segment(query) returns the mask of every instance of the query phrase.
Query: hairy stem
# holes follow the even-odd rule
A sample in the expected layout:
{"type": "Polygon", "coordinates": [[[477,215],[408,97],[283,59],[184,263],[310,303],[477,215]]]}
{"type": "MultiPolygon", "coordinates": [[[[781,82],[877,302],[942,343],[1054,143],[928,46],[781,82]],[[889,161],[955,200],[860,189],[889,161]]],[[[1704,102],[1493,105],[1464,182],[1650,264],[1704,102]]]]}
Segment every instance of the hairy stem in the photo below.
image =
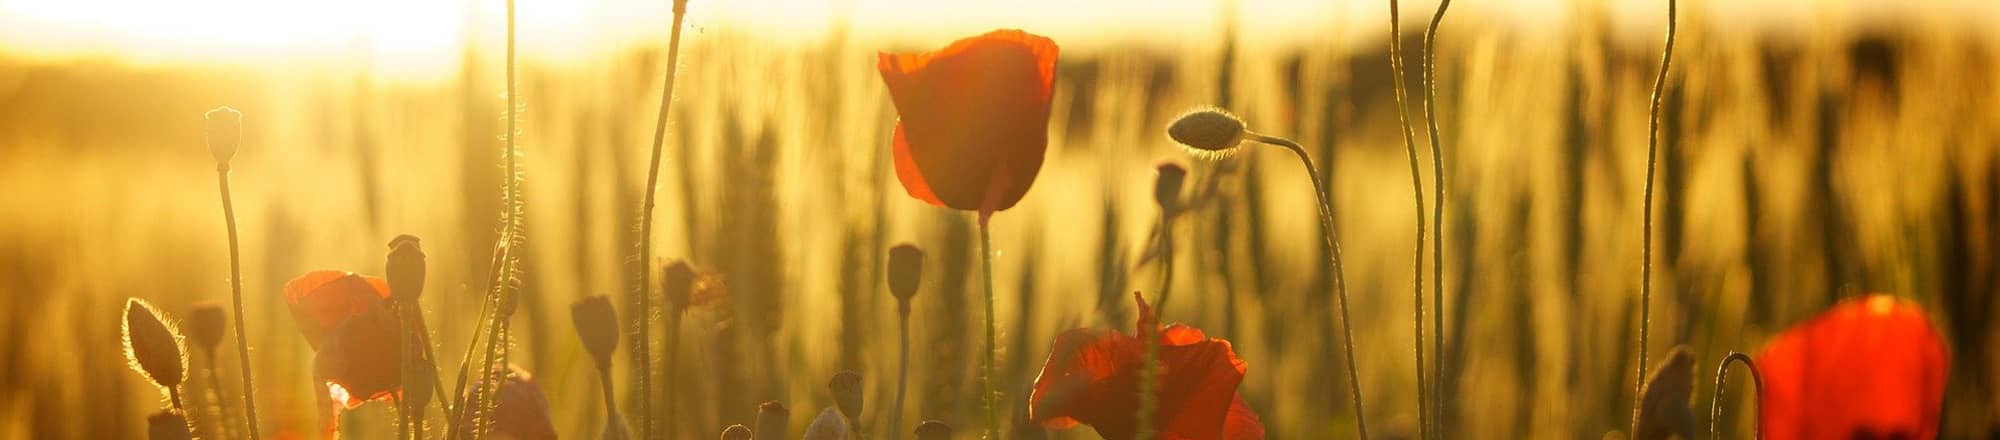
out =
{"type": "Polygon", "coordinates": [[[1444,381],[1446,368],[1443,322],[1444,313],[1443,294],[1443,241],[1445,229],[1443,218],[1445,207],[1445,175],[1436,103],[1435,41],[1439,26],[1450,4],[1450,0],[1441,0],[1424,37],[1422,60],[1423,102],[1430,143],[1433,168],[1434,188],[1432,225],[1435,229],[1432,252],[1433,263],[1432,282],[1432,348],[1435,355],[1432,381],[1436,396],[1431,403],[1436,436],[1446,436],[1444,407],[1448,404],[1450,390],[1444,381]]]}
{"type": "Polygon", "coordinates": [[[997,349],[995,324],[996,320],[992,260],[992,248],[990,242],[990,232],[985,214],[981,214],[978,226],[981,244],[981,257],[984,276],[985,330],[986,348],[981,372],[982,394],[987,419],[986,438],[990,440],[1000,438],[999,405],[994,368],[997,349]]]}
{"type": "MultiPolygon", "coordinates": [[[[652,220],[655,208],[660,164],[663,153],[664,135],[668,121],[678,64],[678,50],[686,0],[677,0],[674,5],[668,60],[661,99],[653,137],[640,225],[638,272],[640,279],[633,297],[638,319],[634,320],[635,334],[631,355],[634,362],[640,418],[641,438],[653,438],[658,429],[652,409],[650,388],[652,372],[649,331],[652,318],[650,269],[652,220]]],[[[671,417],[671,409],[666,416],[671,417]]]]}
{"type": "Polygon", "coordinates": [[[1393,79],[1393,86],[1403,138],[1409,162],[1415,199],[1416,224],[1413,281],[1413,314],[1418,405],[1419,409],[1418,436],[1421,440],[1430,438],[1430,421],[1427,409],[1429,405],[1425,364],[1425,353],[1423,315],[1423,279],[1425,228],[1424,194],[1418,156],[1406,98],[1407,92],[1402,55],[1399,6],[1400,0],[1390,0],[1390,25],[1389,55],[1393,79]]]}
{"type": "Polygon", "coordinates": [[[241,371],[243,403],[248,436],[252,440],[258,440],[260,436],[254,398],[256,394],[253,379],[247,335],[245,331],[241,261],[239,249],[240,245],[229,182],[229,167],[226,162],[218,165],[217,173],[224,218],[226,223],[231,271],[232,302],[234,310],[233,321],[241,371]]]}
{"type": "Polygon", "coordinates": [[[1338,233],[1328,190],[1318,181],[1319,172],[1304,148],[1292,140],[1253,133],[1246,133],[1247,139],[1288,149],[1297,155],[1306,171],[1307,176],[1313,187],[1319,206],[1319,216],[1326,253],[1329,257],[1332,269],[1341,322],[1341,339],[1344,345],[1343,352],[1348,357],[1346,363],[1351,402],[1354,408],[1358,439],[1367,439],[1361,384],[1358,380],[1352,329],[1338,233]]]}
{"type": "Polygon", "coordinates": [[[1651,94],[1648,127],[1648,140],[1642,214],[1642,256],[1640,290],[1640,305],[1637,376],[1634,398],[1632,425],[1635,433],[1640,415],[1639,399],[1642,399],[1647,368],[1650,319],[1650,281],[1652,273],[1652,217],[1657,154],[1663,93],[1672,59],[1676,30],[1677,0],[1668,0],[1667,29],[1661,64],[1657,73],[1651,94]]]}

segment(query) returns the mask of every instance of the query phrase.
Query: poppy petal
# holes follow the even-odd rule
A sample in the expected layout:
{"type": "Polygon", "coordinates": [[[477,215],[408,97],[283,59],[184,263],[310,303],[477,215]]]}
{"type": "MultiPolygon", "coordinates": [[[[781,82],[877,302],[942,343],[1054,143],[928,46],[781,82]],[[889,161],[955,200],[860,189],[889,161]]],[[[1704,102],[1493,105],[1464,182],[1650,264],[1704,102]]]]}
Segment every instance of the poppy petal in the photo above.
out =
{"type": "Polygon", "coordinates": [[[374,277],[366,277],[343,271],[320,270],[306,273],[286,283],[283,293],[295,321],[309,345],[316,350],[329,331],[349,317],[365,312],[371,307],[384,301],[388,296],[387,281],[374,277]]]}
{"type": "Polygon", "coordinates": [[[1262,440],[1265,436],[1264,428],[1259,418],[1244,401],[1240,393],[1238,393],[1231,404],[1225,425],[1225,440],[1262,440]]]}
{"type": "Polygon", "coordinates": [[[1040,169],[1047,144],[1047,131],[1057,49],[1051,40],[1016,30],[1005,30],[960,40],[937,52],[914,54],[878,54],[878,67],[899,115],[898,158],[899,174],[912,196],[956,209],[990,212],[1011,208],[1027,191],[1040,169]],[[910,187],[908,175],[922,175],[923,188],[910,187]],[[900,168],[906,163],[920,172],[908,174],[900,168]]]}
{"type": "Polygon", "coordinates": [[[1770,341],[1755,359],[1764,383],[1758,405],[1762,430],[1768,439],[1831,438],[1861,438],[1856,436],[1887,436],[1891,438],[1935,438],[1948,373],[1949,353],[1919,305],[1883,294],[1843,301],[1818,316],[1792,327],[1770,341]]]}
{"type": "Polygon", "coordinates": [[[892,157],[897,177],[911,197],[924,201],[933,205],[940,206],[945,206],[931,190],[910,152],[910,148],[905,136],[903,125],[898,123],[894,131],[892,157]]]}

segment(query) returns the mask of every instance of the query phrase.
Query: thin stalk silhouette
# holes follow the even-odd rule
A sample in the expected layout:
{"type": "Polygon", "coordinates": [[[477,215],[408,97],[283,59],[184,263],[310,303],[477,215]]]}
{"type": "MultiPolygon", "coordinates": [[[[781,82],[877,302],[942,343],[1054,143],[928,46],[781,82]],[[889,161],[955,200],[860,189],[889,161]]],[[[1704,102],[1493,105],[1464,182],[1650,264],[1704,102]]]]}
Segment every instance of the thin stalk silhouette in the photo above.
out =
{"type": "Polygon", "coordinates": [[[1424,194],[1418,156],[1406,98],[1407,90],[1401,53],[1402,49],[1400,26],[1399,0],[1389,0],[1390,24],[1389,56],[1395,97],[1402,134],[1409,162],[1415,199],[1416,224],[1413,281],[1413,313],[1418,407],[1418,439],[1429,439],[1431,429],[1428,411],[1430,401],[1425,373],[1425,355],[1423,311],[1423,279],[1425,228],[1424,194]]]}
{"type": "MultiPolygon", "coordinates": [[[[1762,395],[1762,378],[1754,362],[1749,355],[1739,352],[1732,351],[1725,356],[1718,366],[1714,389],[1711,398],[1711,416],[1709,428],[1709,439],[1720,439],[1720,420],[1723,414],[1722,399],[1730,365],[1732,361],[1741,363],[1751,374],[1753,382],[1753,395],[1760,399],[1762,395]]],[[[1761,438],[1761,421],[1756,421],[1753,416],[1753,433],[1751,439],[1761,438]]]]}
{"type": "Polygon", "coordinates": [[[230,166],[227,161],[219,161],[217,171],[217,176],[224,218],[226,223],[231,271],[232,304],[234,309],[233,321],[241,368],[243,401],[248,437],[253,440],[261,439],[258,425],[254,397],[256,395],[244,322],[243,289],[239,239],[235,212],[231,195],[229,178],[230,166]]]}
{"type": "Polygon", "coordinates": [[[1652,218],[1654,187],[1663,93],[1672,60],[1676,31],[1677,0],[1668,0],[1667,29],[1660,67],[1657,73],[1651,94],[1648,127],[1648,140],[1642,214],[1642,256],[1640,290],[1640,305],[1637,377],[1635,388],[1632,423],[1633,432],[1637,432],[1640,410],[1638,402],[1643,396],[1648,358],[1650,311],[1650,290],[1653,225],[1652,218]]]}
{"type": "Polygon", "coordinates": [[[1444,408],[1448,403],[1449,388],[1444,383],[1446,367],[1444,344],[1443,263],[1443,241],[1446,226],[1443,220],[1445,208],[1445,173],[1436,101],[1437,82],[1435,73],[1436,37],[1441,21],[1449,7],[1451,0],[1441,0],[1425,34],[1421,65],[1424,90],[1423,102],[1432,156],[1434,193],[1432,225],[1436,229],[1433,243],[1432,302],[1432,348],[1435,356],[1432,379],[1435,396],[1431,404],[1436,436],[1445,436],[1444,408]]]}
{"type": "MultiPolygon", "coordinates": [[[[686,0],[676,0],[674,4],[667,65],[662,93],[652,141],[644,199],[640,221],[638,272],[640,279],[636,286],[633,301],[637,317],[633,321],[635,338],[630,351],[636,371],[636,390],[640,419],[640,438],[653,438],[658,431],[656,415],[652,410],[651,380],[653,369],[649,336],[653,312],[650,298],[652,286],[650,265],[653,215],[655,210],[659,171],[663,153],[664,136],[668,122],[678,64],[678,53],[682,25],[686,9],[686,0]]],[[[672,400],[672,393],[668,392],[668,402],[672,400]]],[[[670,409],[665,416],[672,417],[670,409]]]]}

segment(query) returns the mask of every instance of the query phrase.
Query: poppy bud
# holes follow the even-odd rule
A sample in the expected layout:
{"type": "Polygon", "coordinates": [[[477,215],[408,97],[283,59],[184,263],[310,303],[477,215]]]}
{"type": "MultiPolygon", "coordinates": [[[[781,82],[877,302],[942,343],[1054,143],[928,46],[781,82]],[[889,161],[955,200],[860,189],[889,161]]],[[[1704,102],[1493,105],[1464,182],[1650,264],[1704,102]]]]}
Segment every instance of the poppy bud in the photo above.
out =
{"type": "Polygon", "coordinates": [[[604,295],[593,295],[577,301],[571,307],[573,323],[585,348],[600,369],[606,368],[610,363],[612,354],[616,347],[620,330],[616,314],[609,298],[604,295]]]}
{"type": "Polygon", "coordinates": [[[887,275],[887,282],[891,292],[902,304],[901,308],[903,313],[907,314],[907,303],[913,296],[918,288],[921,278],[924,252],[914,244],[905,243],[894,246],[888,250],[887,275]]]}
{"type": "Polygon", "coordinates": [[[435,371],[434,365],[430,359],[426,359],[414,355],[415,363],[412,368],[405,371],[402,380],[404,397],[413,411],[420,417],[432,399],[433,385],[432,381],[435,377],[431,373],[435,371]]]}
{"type": "Polygon", "coordinates": [[[661,290],[667,301],[673,307],[672,311],[676,313],[688,307],[696,275],[692,266],[686,260],[672,260],[664,269],[661,278],[661,290]]]}
{"type": "Polygon", "coordinates": [[[147,416],[148,436],[149,440],[191,440],[193,437],[184,414],[179,410],[168,408],[147,416]]]}
{"type": "Polygon", "coordinates": [[[182,336],[174,325],[169,322],[148,302],[135,298],[128,298],[125,310],[124,329],[125,354],[132,367],[158,386],[165,388],[175,388],[183,382],[187,368],[182,336]]]}
{"type": "Polygon", "coordinates": [[[211,110],[205,114],[208,145],[210,150],[218,165],[225,168],[236,152],[240,141],[242,114],[236,110],[226,106],[222,106],[211,110]]]}
{"type": "Polygon", "coordinates": [[[746,426],[739,424],[728,426],[721,434],[721,440],[753,440],[752,431],[746,426]]]}
{"type": "Polygon", "coordinates": [[[205,350],[213,352],[220,342],[226,330],[226,315],[221,305],[210,303],[195,306],[190,312],[188,323],[188,336],[205,350]]]}
{"type": "Polygon", "coordinates": [[[1180,210],[1180,195],[1187,171],[1184,167],[1175,162],[1167,161],[1156,165],[1156,175],[1155,196],[1156,202],[1168,216],[1180,210]]]}
{"type": "Polygon", "coordinates": [[[950,440],[953,430],[949,425],[937,420],[926,420],[918,425],[915,430],[916,440],[950,440]]]}
{"type": "Polygon", "coordinates": [[[1182,115],[1168,126],[1168,134],[1173,140],[1199,152],[1218,154],[1226,154],[1234,150],[1245,138],[1247,130],[1242,120],[1224,110],[1217,108],[1200,108],[1182,115]]]}
{"type": "Polygon", "coordinates": [[[426,272],[425,256],[420,247],[420,240],[415,236],[404,234],[396,237],[388,243],[390,250],[387,256],[386,275],[390,288],[392,297],[401,301],[416,301],[421,294],[424,287],[426,272]]]}
{"type": "Polygon", "coordinates": [[[754,433],[760,438],[783,439],[788,438],[788,426],[789,410],[780,402],[773,400],[760,403],[755,423],[754,433]]]}
{"type": "Polygon", "coordinates": [[[1674,438],[1694,438],[1694,419],[1689,403],[1693,391],[1694,357],[1687,346],[1677,346],[1657,367],[1642,388],[1638,418],[1633,440],[1664,440],[1674,438]]]}
{"type": "Polygon", "coordinates": [[[807,428],[803,436],[803,440],[847,440],[849,435],[849,427],[846,420],[836,408],[828,407],[821,412],[807,428]]]}
{"type": "Polygon", "coordinates": [[[863,401],[862,390],[862,378],[858,373],[851,371],[841,371],[830,378],[828,386],[839,410],[850,418],[857,418],[861,415],[863,401]]]}

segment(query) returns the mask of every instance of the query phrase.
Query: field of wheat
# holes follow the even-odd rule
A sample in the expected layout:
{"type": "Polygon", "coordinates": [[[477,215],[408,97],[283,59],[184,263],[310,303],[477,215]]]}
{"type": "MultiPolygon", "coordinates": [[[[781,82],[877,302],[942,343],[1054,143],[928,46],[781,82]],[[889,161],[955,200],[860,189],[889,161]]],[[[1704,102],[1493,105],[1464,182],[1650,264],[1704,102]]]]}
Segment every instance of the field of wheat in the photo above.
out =
{"type": "MultiPolygon", "coordinates": [[[[1758,417],[1752,385],[1736,374],[1714,397],[1715,366],[1730,352],[1755,353],[1779,332],[1844,299],[1882,292],[1919,304],[1950,349],[1950,376],[1936,428],[1940,438],[1992,438],[2000,425],[2000,32],[1923,13],[1786,30],[1721,22],[1699,5],[1684,5],[1662,101],[1654,207],[1644,207],[1650,97],[1661,58],[1664,19],[1628,29],[1604,9],[1578,5],[1560,26],[1543,30],[1448,14],[1433,46],[1422,41],[1434,3],[1403,6],[1402,39],[1417,163],[1405,152],[1386,25],[1260,40],[1254,23],[1229,23],[1191,43],[1147,44],[1120,38],[1060,45],[1042,169],[1019,204],[992,217],[990,273],[982,267],[979,214],[924,204],[899,184],[890,146],[899,115],[878,69],[878,53],[936,50],[951,39],[829,37],[799,44],[724,25],[692,24],[679,49],[649,228],[640,221],[669,51],[665,38],[559,60],[531,56],[515,62],[511,114],[505,41],[469,37],[436,77],[411,81],[343,62],[140,63],[113,56],[0,56],[0,438],[142,438],[167,396],[126,361],[127,298],[141,298],[188,329],[194,309],[217,304],[241,324],[250,352],[240,364],[233,329],[220,345],[189,344],[182,396],[193,432],[203,438],[243,438],[243,365],[253,370],[259,431],[270,438],[321,438],[326,413],[316,399],[315,352],[285,300],[286,282],[321,268],[383,277],[394,237],[419,236],[429,270],[420,307],[445,384],[489,350],[488,292],[506,289],[517,299],[498,365],[518,365],[541,390],[552,431],[570,439],[604,436],[607,398],[570,306],[591,295],[606,295],[621,320],[610,389],[626,425],[653,438],[714,438],[731,424],[758,425],[760,402],[782,403],[794,438],[840,398],[828,383],[841,370],[860,375],[850,436],[880,439],[936,419],[975,439],[991,426],[981,395],[987,306],[995,310],[999,431],[1007,438],[1099,438],[1090,428],[1052,430],[1029,419],[1029,397],[1060,333],[1082,327],[1134,331],[1133,293],[1175,292],[1158,315],[1228,340],[1247,367],[1238,390],[1272,439],[1352,438],[1361,419],[1376,438],[1598,438],[1631,429],[1639,351],[1657,361],[1684,344],[1695,359],[1692,411],[1705,438],[1713,400],[1723,438],[1748,438],[1758,417]],[[1175,118],[1202,105],[1227,109],[1259,133],[1296,139],[1319,166],[1312,176],[1282,149],[1245,147],[1225,156],[1194,155],[1166,134],[1175,118]],[[240,148],[228,163],[243,281],[241,316],[231,309],[230,245],[203,113],[223,104],[243,112],[240,148]],[[904,242],[924,249],[922,280],[910,303],[908,401],[896,415],[899,300],[889,292],[889,248],[904,242]],[[1338,227],[1348,302],[1338,305],[1309,178],[1326,183],[1338,227]],[[1187,168],[1182,212],[1164,224],[1153,186],[1163,160],[1187,168]],[[690,263],[704,285],[682,303],[658,295],[674,261],[690,263]],[[1637,347],[1644,235],[1651,235],[1650,340],[1637,347]],[[1436,121],[1425,119],[1419,59],[1434,46],[1436,121]],[[654,295],[646,340],[631,332],[637,294],[654,295]],[[1432,175],[1429,122],[1441,136],[1443,183],[1432,175]],[[513,277],[496,277],[496,242],[508,242],[513,277]],[[1414,228],[1440,202],[1445,212],[1425,238],[1421,246],[1414,228]],[[1413,209],[1411,169],[1421,170],[1425,208],[1413,209]],[[1422,286],[1413,299],[1413,261],[1423,261],[1422,286]],[[1351,328],[1352,353],[1336,336],[1351,328]]],[[[343,437],[397,436],[398,405],[384,401],[335,412],[343,437]]],[[[433,408],[424,438],[446,437],[447,416],[433,408]]]]}

